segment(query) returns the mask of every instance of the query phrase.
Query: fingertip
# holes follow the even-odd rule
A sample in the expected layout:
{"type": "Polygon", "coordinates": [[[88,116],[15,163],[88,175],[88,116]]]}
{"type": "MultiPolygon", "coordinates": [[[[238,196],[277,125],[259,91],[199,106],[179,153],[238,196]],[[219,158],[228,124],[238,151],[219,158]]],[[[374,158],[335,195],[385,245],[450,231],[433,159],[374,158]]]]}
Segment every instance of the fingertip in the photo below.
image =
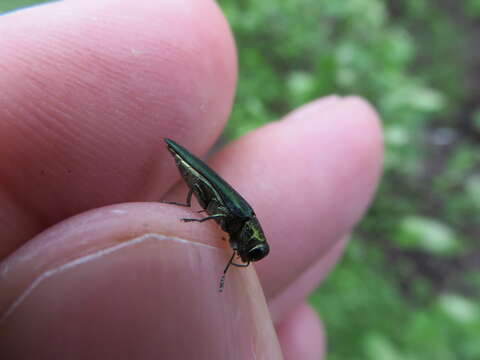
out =
{"type": "Polygon", "coordinates": [[[308,304],[302,304],[290,312],[277,327],[277,331],[283,354],[285,360],[293,360],[295,359],[310,360],[324,359],[326,349],[325,340],[325,335],[323,327],[319,318],[315,311],[308,304]]]}
{"type": "Polygon", "coordinates": [[[217,4],[210,0],[188,0],[153,2],[145,0],[133,2],[129,0],[71,1],[51,3],[6,15],[0,25],[3,34],[0,61],[4,67],[14,69],[2,78],[4,107],[17,119],[34,124],[40,117],[52,132],[61,130],[52,119],[64,119],[67,127],[72,120],[81,119],[83,126],[65,131],[62,136],[80,136],[79,131],[119,131],[123,136],[136,135],[149,126],[147,135],[152,133],[152,125],[166,118],[163,126],[171,129],[164,134],[172,133],[187,134],[198,128],[198,124],[207,123],[211,126],[211,143],[221,130],[232,104],[236,80],[236,54],[234,41],[227,22],[217,4]],[[22,76],[25,81],[17,81],[22,76]]]}
{"type": "Polygon", "coordinates": [[[231,270],[227,275],[224,293],[218,293],[219,277],[228,258],[227,251],[214,245],[220,243],[218,227],[176,222],[190,212],[187,210],[161,204],[124,204],[96,210],[72,218],[50,229],[10,256],[0,270],[0,305],[3,315],[1,324],[0,351],[12,357],[45,358],[59,357],[66,358],[122,358],[123,354],[138,358],[157,356],[168,358],[248,358],[253,353],[260,357],[275,359],[280,358],[279,347],[261,288],[253,268],[231,270]],[[48,322],[49,332],[42,331],[48,322]]]}
{"type": "Polygon", "coordinates": [[[24,227],[25,231],[9,231],[8,243],[2,253],[18,247],[30,236],[65,218],[96,207],[128,201],[156,200],[172,186],[173,177],[164,158],[167,154],[161,151],[161,136],[175,136],[178,141],[189,137],[192,151],[209,148],[221,131],[231,109],[236,81],[236,56],[234,42],[226,20],[214,0],[149,1],[145,0],[91,1],[54,2],[4,15],[0,24],[0,61],[2,68],[10,70],[2,73],[0,161],[3,165],[0,186],[12,203],[0,209],[4,222],[12,229],[24,227]]]}
{"type": "Polygon", "coordinates": [[[344,99],[345,111],[347,111],[354,117],[353,121],[357,120],[359,122],[358,126],[358,130],[362,132],[366,136],[360,137],[366,142],[363,144],[364,152],[369,153],[374,161],[380,166],[381,166],[383,158],[383,144],[382,123],[379,114],[369,101],[359,96],[349,96],[344,99]]]}
{"type": "Polygon", "coordinates": [[[336,121],[357,127],[352,130],[362,130],[364,133],[368,131],[369,139],[374,140],[381,144],[381,121],[378,113],[370,103],[365,99],[356,95],[342,97],[337,95],[332,95],[315,100],[304,105],[286,115],[283,120],[290,122],[302,122],[321,121],[338,125],[336,121]]]}
{"type": "MultiPolygon", "coordinates": [[[[359,141],[365,141],[358,146],[362,146],[362,150],[376,156],[381,161],[383,154],[382,125],[378,112],[374,108],[366,99],[355,95],[342,97],[337,95],[333,95],[315,100],[300,107],[285,116],[283,120],[298,126],[303,122],[305,126],[312,126],[312,122],[322,121],[326,125],[330,124],[330,130],[338,132],[343,131],[349,126],[350,133],[359,141]]],[[[326,126],[322,131],[327,131],[326,126]]]]}
{"type": "Polygon", "coordinates": [[[382,142],[378,115],[366,101],[356,97],[345,98],[334,96],[312,102],[289,114],[281,121],[271,123],[237,140],[210,159],[213,167],[247,199],[255,210],[272,249],[272,254],[258,263],[257,267],[268,298],[273,299],[287,289],[307,269],[325,255],[339,239],[348,234],[361,218],[372,200],[380,176],[382,165],[382,142]]]}

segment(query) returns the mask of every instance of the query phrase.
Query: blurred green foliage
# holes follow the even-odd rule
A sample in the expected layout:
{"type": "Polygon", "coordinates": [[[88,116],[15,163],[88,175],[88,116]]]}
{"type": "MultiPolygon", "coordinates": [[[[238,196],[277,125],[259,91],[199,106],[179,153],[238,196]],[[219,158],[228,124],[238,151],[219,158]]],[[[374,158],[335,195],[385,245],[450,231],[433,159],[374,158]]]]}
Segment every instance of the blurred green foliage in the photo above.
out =
{"type": "Polygon", "coordinates": [[[47,2],[47,0],[1,0],[0,3],[0,14],[9,11],[34,5],[45,2],[47,2]]]}
{"type": "MultiPolygon", "coordinates": [[[[384,177],[374,204],[360,225],[341,262],[321,287],[312,295],[311,302],[321,315],[327,328],[330,360],[363,359],[367,360],[480,359],[479,248],[475,241],[479,234],[480,214],[480,102],[476,101],[475,68],[472,63],[472,49],[479,45],[471,34],[473,29],[479,30],[480,0],[458,2],[423,0],[390,1],[372,0],[218,0],[231,25],[238,47],[240,73],[236,102],[226,133],[229,138],[237,137],[263,124],[277,119],[304,103],[328,94],[358,94],[368,99],[379,111],[383,121],[386,152],[384,177]]],[[[0,5],[0,12],[41,1],[4,0],[0,5]]]]}
{"type": "Polygon", "coordinates": [[[379,110],[383,122],[386,151],[384,177],[375,201],[348,248],[344,259],[327,280],[313,295],[311,301],[324,320],[328,331],[329,359],[480,359],[479,272],[472,264],[479,255],[475,241],[480,221],[479,138],[471,135],[480,133],[480,107],[472,106],[468,81],[458,81],[470,75],[467,28],[457,24],[480,15],[480,0],[459,4],[453,12],[447,3],[419,0],[401,2],[373,0],[262,0],[220,0],[219,4],[227,15],[237,41],[240,72],[236,104],[226,131],[230,139],[239,136],[267,122],[275,120],[302,104],[327,94],[358,94],[366,98],[379,110]]]}

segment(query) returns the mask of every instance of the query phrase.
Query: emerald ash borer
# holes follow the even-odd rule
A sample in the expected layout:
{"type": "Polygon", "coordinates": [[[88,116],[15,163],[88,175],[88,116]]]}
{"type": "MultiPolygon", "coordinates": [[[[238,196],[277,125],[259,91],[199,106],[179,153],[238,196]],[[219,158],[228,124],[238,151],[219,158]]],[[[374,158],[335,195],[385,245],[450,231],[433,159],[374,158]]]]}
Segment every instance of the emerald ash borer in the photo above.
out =
{"type": "Polygon", "coordinates": [[[260,224],[253,210],[245,199],[207,165],[183,147],[172,140],[165,138],[167,148],[173,156],[180,173],[189,188],[185,203],[169,202],[166,203],[190,207],[193,193],[200,205],[209,216],[200,219],[192,218],[182,218],[183,222],[201,222],[209,220],[215,220],[225,232],[229,234],[229,243],[234,252],[224,270],[220,283],[220,293],[223,289],[225,275],[230,266],[246,267],[252,262],[260,260],[269,254],[269,247],[260,224]],[[234,263],[235,254],[239,256],[243,264],[234,263]]]}

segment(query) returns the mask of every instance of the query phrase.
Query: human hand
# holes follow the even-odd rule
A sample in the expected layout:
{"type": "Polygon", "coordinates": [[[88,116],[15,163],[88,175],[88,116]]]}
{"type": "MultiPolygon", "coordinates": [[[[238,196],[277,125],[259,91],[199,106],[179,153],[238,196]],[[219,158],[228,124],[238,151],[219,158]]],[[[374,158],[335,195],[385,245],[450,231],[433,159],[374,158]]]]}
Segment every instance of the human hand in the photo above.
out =
{"type": "Polygon", "coordinates": [[[2,359],[103,358],[127,359],[162,358],[219,359],[280,358],[280,346],[286,359],[318,359],[323,351],[322,329],[315,313],[304,300],[325,276],[341,254],[349,232],[362,215],[373,194],[380,170],[381,142],[377,116],[368,104],[357,98],[329,97],[313,102],[227,146],[208,160],[209,164],[250,202],[261,222],[271,247],[270,256],[246,269],[229,269],[223,293],[218,294],[218,280],[231,252],[216,223],[186,224],[178,220],[196,211],[159,203],[145,203],[163,198],[182,201],[187,193],[161,137],[171,137],[197,155],[204,154],[219,136],[231,107],[236,81],[235,49],[226,22],[212,1],[187,0],[166,2],[126,1],[87,1],[55,3],[4,16],[0,20],[2,80],[0,103],[1,214],[0,281],[0,352],[2,359]]]}

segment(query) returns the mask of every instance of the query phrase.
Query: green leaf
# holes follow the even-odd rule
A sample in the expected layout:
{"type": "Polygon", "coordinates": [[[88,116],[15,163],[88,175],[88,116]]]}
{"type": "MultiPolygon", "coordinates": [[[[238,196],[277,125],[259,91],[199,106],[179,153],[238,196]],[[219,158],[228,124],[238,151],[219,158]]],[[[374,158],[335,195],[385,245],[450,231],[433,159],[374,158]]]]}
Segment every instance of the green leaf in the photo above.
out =
{"type": "Polygon", "coordinates": [[[419,249],[427,251],[432,253],[444,255],[458,252],[460,245],[453,230],[449,226],[434,219],[417,216],[408,216],[401,221],[398,232],[394,238],[397,244],[402,248],[419,249]]]}
{"type": "Polygon", "coordinates": [[[367,359],[372,360],[405,360],[405,357],[401,356],[401,355],[390,340],[383,335],[375,332],[372,332],[366,336],[364,344],[365,351],[367,359]]]}
{"type": "Polygon", "coordinates": [[[480,175],[474,175],[470,177],[469,177],[466,182],[466,190],[467,196],[471,199],[472,203],[476,204],[478,209],[480,209],[480,175]]]}
{"type": "Polygon", "coordinates": [[[443,294],[438,300],[438,305],[441,311],[451,319],[463,325],[469,324],[473,324],[479,321],[480,309],[476,303],[462,296],[454,294],[443,294]]]}

